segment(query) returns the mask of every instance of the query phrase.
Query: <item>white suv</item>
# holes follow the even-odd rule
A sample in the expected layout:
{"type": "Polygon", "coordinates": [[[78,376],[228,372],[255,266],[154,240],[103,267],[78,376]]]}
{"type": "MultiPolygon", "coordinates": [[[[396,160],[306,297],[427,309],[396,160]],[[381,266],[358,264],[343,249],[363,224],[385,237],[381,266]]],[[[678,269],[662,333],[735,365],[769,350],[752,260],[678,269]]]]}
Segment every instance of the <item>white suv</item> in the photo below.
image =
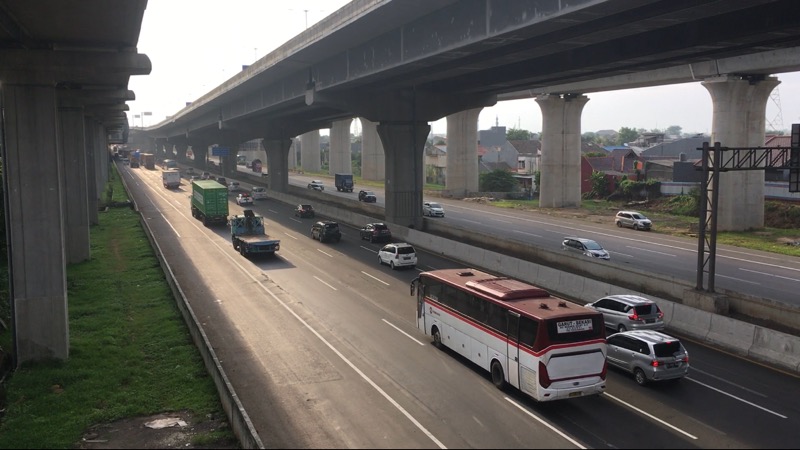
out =
{"type": "Polygon", "coordinates": [[[619,211],[615,217],[615,222],[618,227],[627,227],[632,228],[635,230],[645,230],[649,231],[651,229],[652,223],[649,219],[639,212],[633,211],[619,211]]]}
{"type": "Polygon", "coordinates": [[[324,184],[322,181],[318,180],[313,180],[307,185],[308,189],[311,189],[319,191],[323,191],[324,189],[324,184]]]}
{"type": "Polygon", "coordinates": [[[414,268],[417,263],[417,258],[415,250],[413,246],[407,243],[392,243],[386,245],[379,250],[378,255],[379,264],[388,264],[393,270],[399,267],[409,267],[414,268]]]}
{"type": "Polygon", "coordinates": [[[251,190],[251,196],[254,200],[263,199],[267,199],[267,193],[266,188],[258,186],[254,186],[251,190]]]}

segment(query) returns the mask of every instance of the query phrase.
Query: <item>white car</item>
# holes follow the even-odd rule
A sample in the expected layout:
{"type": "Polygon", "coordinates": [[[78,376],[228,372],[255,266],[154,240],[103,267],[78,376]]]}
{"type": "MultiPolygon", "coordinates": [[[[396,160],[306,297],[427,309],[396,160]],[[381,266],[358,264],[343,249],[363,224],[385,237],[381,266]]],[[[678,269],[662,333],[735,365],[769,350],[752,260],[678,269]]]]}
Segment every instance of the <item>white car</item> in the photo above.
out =
{"type": "Polygon", "coordinates": [[[241,187],[239,182],[235,181],[230,181],[227,186],[229,192],[237,192],[241,190],[241,187]]]}
{"type": "Polygon", "coordinates": [[[445,213],[443,208],[440,203],[432,202],[423,202],[423,216],[438,217],[444,217],[445,213]]]}
{"type": "Polygon", "coordinates": [[[324,183],[320,180],[313,180],[307,185],[308,189],[311,189],[319,191],[323,191],[324,189],[324,183]]]}
{"type": "Polygon", "coordinates": [[[246,205],[253,205],[253,198],[247,193],[240,193],[236,198],[236,203],[241,206],[246,205]]]}
{"type": "Polygon", "coordinates": [[[254,200],[265,199],[267,199],[267,192],[265,187],[255,186],[251,188],[251,195],[254,200]]]}
{"type": "Polygon", "coordinates": [[[417,258],[415,250],[413,246],[407,243],[390,243],[381,248],[378,253],[379,264],[388,264],[393,270],[399,267],[409,267],[414,268],[417,263],[417,258]]]}

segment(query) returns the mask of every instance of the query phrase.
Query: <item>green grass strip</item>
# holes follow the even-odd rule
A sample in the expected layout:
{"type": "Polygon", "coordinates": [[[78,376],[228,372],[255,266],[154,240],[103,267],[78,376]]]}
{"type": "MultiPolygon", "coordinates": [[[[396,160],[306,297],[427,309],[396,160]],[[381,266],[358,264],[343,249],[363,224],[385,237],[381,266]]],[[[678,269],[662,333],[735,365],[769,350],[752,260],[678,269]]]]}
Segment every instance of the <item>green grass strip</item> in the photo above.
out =
{"type": "MultiPolygon", "coordinates": [[[[75,448],[85,430],[92,425],[126,418],[186,410],[202,421],[206,416],[219,417],[224,415],[213,381],[207,372],[174,300],[162,270],[141,225],[138,213],[127,207],[117,207],[99,213],[99,224],[91,227],[91,260],[68,266],[67,271],[70,347],[70,357],[65,361],[53,361],[27,364],[14,372],[6,384],[5,413],[0,424],[0,448],[75,448]]],[[[117,174],[110,184],[113,188],[112,201],[128,200],[117,174]]],[[[214,438],[234,439],[231,432],[214,438]]]]}

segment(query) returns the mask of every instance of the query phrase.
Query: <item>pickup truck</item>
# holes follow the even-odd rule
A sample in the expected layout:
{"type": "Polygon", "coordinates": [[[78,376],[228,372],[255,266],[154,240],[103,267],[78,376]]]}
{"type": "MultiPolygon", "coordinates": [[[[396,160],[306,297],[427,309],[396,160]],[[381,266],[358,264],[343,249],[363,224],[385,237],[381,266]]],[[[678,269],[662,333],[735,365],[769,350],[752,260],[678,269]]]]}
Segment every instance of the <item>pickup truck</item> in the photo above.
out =
{"type": "Polygon", "coordinates": [[[252,210],[246,209],[242,215],[232,215],[229,221],[233,248],[239,252],[242,256],[247,257],[252,255],[263,254],[272,255],[280,249],[280,240],[269,238],[266,234],[263,217],[254,213],[252,210]]]}

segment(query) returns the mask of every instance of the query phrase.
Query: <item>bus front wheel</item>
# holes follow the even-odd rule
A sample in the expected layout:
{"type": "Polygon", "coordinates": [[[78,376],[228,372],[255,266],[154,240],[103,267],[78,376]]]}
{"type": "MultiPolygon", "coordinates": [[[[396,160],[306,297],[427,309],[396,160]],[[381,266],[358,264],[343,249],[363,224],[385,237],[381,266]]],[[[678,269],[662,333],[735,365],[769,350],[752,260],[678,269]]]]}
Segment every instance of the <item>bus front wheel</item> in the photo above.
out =
{"type": "Polygon", "coordinates": [[[442,346],[442,342],[440,333],[438,329],[439,328],[434,327],[432,331],[433,339],[433,345],[437,348],[441,348],[442,346]]]}
{"type": "Polygon", "coordinates": [[[504,374],[502,366],[498,360],[493,360],[491,367],[491,375],[493,384],[499,389],[502,390],[505,388],[505,381],[504,374]]]}

